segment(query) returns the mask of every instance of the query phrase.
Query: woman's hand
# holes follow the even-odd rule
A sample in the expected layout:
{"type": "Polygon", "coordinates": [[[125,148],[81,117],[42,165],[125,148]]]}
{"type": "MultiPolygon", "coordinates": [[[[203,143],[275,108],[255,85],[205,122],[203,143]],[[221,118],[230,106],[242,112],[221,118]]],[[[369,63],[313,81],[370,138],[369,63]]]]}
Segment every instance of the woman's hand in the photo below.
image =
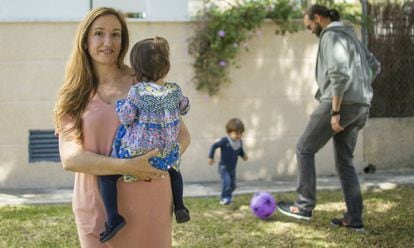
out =
{"type": "Polygon", "coordinates": [[[140,156],[132,158],[133,159],[125,159],[127,163],[125,170],[126,174],[136,177],[139,180],[145,180],[158,179],[162,178],[167,175],[169,175],[167,171],[160,170],[153,167],[149,164],[148,160],[158,154],[158,150],[156,149],[153,150],[140,156]]]}

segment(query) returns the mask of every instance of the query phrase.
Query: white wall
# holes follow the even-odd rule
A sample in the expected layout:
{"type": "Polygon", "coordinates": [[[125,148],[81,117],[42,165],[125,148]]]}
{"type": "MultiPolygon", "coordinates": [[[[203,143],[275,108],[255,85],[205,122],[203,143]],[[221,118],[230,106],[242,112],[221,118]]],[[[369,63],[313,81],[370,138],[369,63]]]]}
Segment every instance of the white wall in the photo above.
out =
{"type": "Polygon", "coordinates": [[[100,6],[108,6],[116,8],[121,10],[124,12],[143,12],[145,15],[144,21],[185,21],[189,20],[190,7],[193,7],[194,5],[192,0],[139,0],[141,1],[133,0],[93,0],[93,8],[100,6]]]}
{"type": "Polygon", "coordinates": [[[0,21],[62,21],[81,20],[91,8],[103,6],[112,7],[120,10],[126,13],[145,13],[145,17],[142,21],[189,21],[203,5],[202,0],[0,0],[0,21]]]}
{"type": "MultiPolygon", "coordinates": [[[[182,170],[185,182],[218,181],[217,166],[212,167],[207,164],[207,154],[212,143],[218,138],[226,135],[224,127],[229,118],[240,117],[247,127],[244,137],[245,149],[249,156],[249,162],[240,161],[238,171],[238,180],[276,180],[280,177],[295,176],[297,171],[295,153],[295,144],[308,120],[310,114],[317,104],[313,97],[315,89],[314,75],[315,59],[318,41],[309,32],[300,32],[283,36],[274,35],[275,25],[270,22],[265,23],[261,29],[248,43],[251,52],[242,51],[238,57],[241,69],[232,68],[230,72],[232,83],[222,87],[218,95],[210,98],[206,93],[197,91],[191,80],[193,76],[192,58],[188,53],[188,39],[193,33],[194,24],[190,22],[142,22],[128,21],[131,43],[141,39],[158,35],[165,37],[170,42],[172,66],[166,80],[179,83],[191,102],[191,110],[184,118],[192,137],[192,143],[182,159],[182,170]]],[[[64,171],[60,163],[48,162],[29,163],[28,158],[28,146],[29,130],[54,129],[52,113],[58,89],[62,84],[65,65],[71,50],[77,22],[64,22],[4,23],[0,22],[1,47],[0,52],[0,112],[4,121],[0,122],[0,188],[20,188],[71,187],[73,183],[73,173],[64,171]]],[[[332,145],[329,144],[317,154],[317,174],[322,175],[331,175],[335,173],[333,158],[332,145]]],[[[363,146],[360,138],[355,153],[355,163],[359,172],[363,165],[362,156],[363,146]]]]}

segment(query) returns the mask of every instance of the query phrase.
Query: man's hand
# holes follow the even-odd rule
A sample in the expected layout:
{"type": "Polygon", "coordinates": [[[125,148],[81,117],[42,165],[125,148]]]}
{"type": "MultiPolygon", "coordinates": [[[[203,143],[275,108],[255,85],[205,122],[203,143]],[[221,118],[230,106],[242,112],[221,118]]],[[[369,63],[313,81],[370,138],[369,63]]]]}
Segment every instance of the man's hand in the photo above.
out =
{"type": "Polygon", "coordinates": [[[331,117],[331,124],[332,130],[336,133],[343,131],[344,129],[340,124],[340,115],[336,115],[331,117]]]}
{"type": "Polygon", "coordinates": [[[241,158],[245,161],[249,160],[248,159],[248,156],[246,155],[245,155],[241,158]]]}
{"type": "Polygon", "coordinates": [[[209,158],[208,161],[208,163],[210,166],[214,164],[214,159],[209,158]]]}

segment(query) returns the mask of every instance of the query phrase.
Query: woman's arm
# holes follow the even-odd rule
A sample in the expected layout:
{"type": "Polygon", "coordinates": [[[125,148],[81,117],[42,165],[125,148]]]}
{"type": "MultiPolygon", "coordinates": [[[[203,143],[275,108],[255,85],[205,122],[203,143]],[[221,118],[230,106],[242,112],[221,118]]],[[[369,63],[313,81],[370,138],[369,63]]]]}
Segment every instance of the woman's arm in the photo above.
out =
{"type": "Polygon", "coordinates": [[[191,140],[190,134],[188,129],[183,120],[181,116],[180,117],[180,123],[181,121],[180,128],[178,137],[178,141],[180,144],[181,149],[180,151],[181,155],[185,152],[190,144],[191,140]]]}
{"type": "Polygon", "coordinates": [[[74,140],[70,132],[60,131],[59,134],[59,150],[63,168],[68,171],[87,173],[97,175],[126,174],[134,176],[140,179],[154,179],[167,174],[167,172],[156,169],[148,164],[148,159],[156,155],[158,150],[153,150],[141,156],[130,159],[123,159],[113,158],[84,150],[82,145],[74,140]]]}

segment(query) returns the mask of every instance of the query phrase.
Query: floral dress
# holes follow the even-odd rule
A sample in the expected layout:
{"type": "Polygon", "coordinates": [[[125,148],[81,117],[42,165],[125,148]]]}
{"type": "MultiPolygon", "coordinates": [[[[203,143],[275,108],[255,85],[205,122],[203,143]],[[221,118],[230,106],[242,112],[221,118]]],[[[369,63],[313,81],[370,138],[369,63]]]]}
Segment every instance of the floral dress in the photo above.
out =
{"type": "MultiPolygon", "coordinates": [[[[150,164],[158,169],[165,170],[172,168],[179,170],[180,156],[180,147],[177,140],[180,127],[180,115],[185,115],[189,110],[190,106],[188,98],[184,96],[181,89],[178,84],[167,82],[164,86],[149,82],[139,82],[131,87],[126,99],[118,100],[116,110],[121,123],[115,137],[111,156],[121,158],[130,158],[144,154],[156,148],[159,148],[159,154],[149,160],[150,164]]],[[[135,177],[125,175],[122,180],[129,182],[137,181],[135,177]]]]}

